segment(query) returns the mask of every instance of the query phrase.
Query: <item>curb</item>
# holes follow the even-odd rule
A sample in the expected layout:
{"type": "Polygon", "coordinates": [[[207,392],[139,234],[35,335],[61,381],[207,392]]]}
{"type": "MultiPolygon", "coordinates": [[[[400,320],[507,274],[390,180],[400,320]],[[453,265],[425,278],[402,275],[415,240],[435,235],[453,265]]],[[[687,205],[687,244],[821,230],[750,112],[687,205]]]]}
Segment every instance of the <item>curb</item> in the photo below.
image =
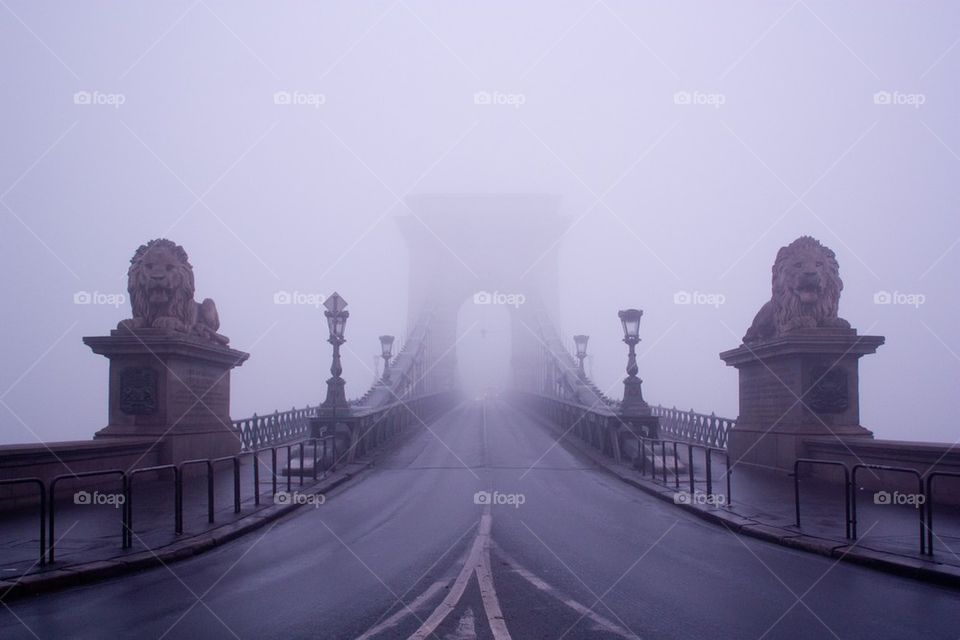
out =
{"type": "MultiPolygon", "coordinates": [[[[222,545],[294,512],[305,504],[272,505],[236,520],[189,538],[176,541],[155,550],[147,550],[109,559],[92,561],[10,579],[0,580],[0,603],[15,598],[91,583],[186,559],[222,545]]],[[[332,491],[373,466],[375,457],[361,463],[345,463],[343,472],[332,474],[326,484],[323,479],[306,491],[314,495],[332,491]],[[348,470],[352,466],[360,468],[348,470]]]]}
{"type": "MultiPolygon", "coordinates": [[[[611,460],[575,437],[567,437],[565,433],[561,440],[570,445],[589,458],[601,468],[628,484],[677,507],[701,519],[726,528],[730,531],[790,548],[804,551],[901,576],[952,587],[960,587],[960,567],[887,552],[860,547],[848,540],[834,540],[804,534],[797,530],[773,525],[740,515],[735,512],[704,508],[690,504],[675,504],[674,499],[675,490],[628,473],[611,460]]],[[[539,421],[540,425],[551,426],[539,421]]]]}

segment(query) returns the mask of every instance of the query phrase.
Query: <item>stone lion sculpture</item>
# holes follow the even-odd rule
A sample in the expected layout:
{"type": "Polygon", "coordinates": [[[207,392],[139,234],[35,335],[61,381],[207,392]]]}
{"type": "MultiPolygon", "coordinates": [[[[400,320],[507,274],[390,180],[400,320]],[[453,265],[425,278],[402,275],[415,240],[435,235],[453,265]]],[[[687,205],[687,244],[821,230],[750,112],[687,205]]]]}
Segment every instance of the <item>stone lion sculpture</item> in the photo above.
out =
{"type": "Polygon", "coordinates": [[[772,298],[760,310],[743,338],[745,344],[753,343],[778,337],[797,329],[821,327],[850,328],[850,323],[838,316],[839,299],[843,286],[834,252],[812,237],[802,236],[779,250],[772,271],[772,298]]]}
{"type": "Polygon", "coordinates": [[[189,334],[224,345],[230,342],[228,338],[217,333],[220,322],[214,301],[209,298],[198,304],[194,299],[195,288],[193,270],[185,250],[179,245],[167,239],[155,239],[139,247],[132,259],[128,272],[128,290],[132,307],[133,317],[120,322],[117,329],[161,328],[189,334]]]}

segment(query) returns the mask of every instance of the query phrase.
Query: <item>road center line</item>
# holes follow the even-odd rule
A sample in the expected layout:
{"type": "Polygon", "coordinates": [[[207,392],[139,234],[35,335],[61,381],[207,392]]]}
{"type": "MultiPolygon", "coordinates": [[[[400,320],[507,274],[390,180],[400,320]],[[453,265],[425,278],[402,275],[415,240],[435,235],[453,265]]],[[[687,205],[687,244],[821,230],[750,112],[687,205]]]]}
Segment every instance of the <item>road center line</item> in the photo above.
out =
{"type": "Polygon", "coordinates": [[[446,597],[415,633],[410,636],[408,640],[425,640],[432,635],[454,609],[462,598],[472,576],[476,575],[479,583],[482,600],[491,631],[495,640],[511,640],[502,613],[493,583],[489,557],[491,542],[490,534],[492,526],[491,506],[487,504],[481,517],[479,529],[463,567],[446,597]]]}

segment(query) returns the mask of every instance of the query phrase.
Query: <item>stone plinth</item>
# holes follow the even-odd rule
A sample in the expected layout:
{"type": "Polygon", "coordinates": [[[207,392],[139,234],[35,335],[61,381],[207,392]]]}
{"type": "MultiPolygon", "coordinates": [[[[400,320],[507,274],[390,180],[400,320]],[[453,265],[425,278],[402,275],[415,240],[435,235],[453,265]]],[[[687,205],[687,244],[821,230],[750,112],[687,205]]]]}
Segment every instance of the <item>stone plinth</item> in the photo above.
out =
{"type": "Polygon", "coordinates": [[[95,438],[151,438],[158,443],[160,463],[174,463],[193,458],[211,458],[237,454],[241,445],[239,435],[234,432],[229,414],[230,396],[230,370],[244,362],[249,354],[198,337],[163,329],[113,330],[110,336],[83,338],[84,342],[95,352],[110,359],[109,384],[109,424],[95,434],[95,438]]]}
{"type": "Polygon", "coordinates": [[[860,425],[858,362],[863,355],[873,354],[884,341],[882,336],[859,336],[854,329],[814,328],[796,330],[782,336],[730,350],[719,354],[726,364],[739,370],[739,418],[729,435],[728,448],[731,459],[741,463],[792,471],[795,458],[804,456],[803,438],[829,436],[872,438],[872,432],[860,425]]]}

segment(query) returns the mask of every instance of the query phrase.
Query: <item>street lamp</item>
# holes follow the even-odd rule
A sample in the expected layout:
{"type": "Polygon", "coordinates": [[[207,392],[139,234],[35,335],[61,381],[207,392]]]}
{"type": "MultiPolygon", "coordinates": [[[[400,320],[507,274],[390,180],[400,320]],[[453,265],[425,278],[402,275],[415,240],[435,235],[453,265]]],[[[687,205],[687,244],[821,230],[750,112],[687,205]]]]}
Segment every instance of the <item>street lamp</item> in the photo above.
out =
{"type": "Polygon", "coordinates": [[[381,346],[381,353],[384,363],[383,381],[387,383],[390,379],[389,361],[392,356],[392,351],[394,340],[394,336],[388,335],[381,335],[379,338],[381,346]]]}
{"type": "Polygon", "coordinates": [[[575,343],[576,351],[576,356],[579,361],[579,376],[581,380],[585,380],[586,376],[584,368],[584,360],[586,357],[586,352],[589,336],[581,334],[572,336],[575,343]]]}
{"type": "Polygon", "coordinates": [[[621,321],[624,334],[624,342],[629,346],[628,361],[626,371],[628,375],[624,380],[624,395],[620,410],[625,413],[649,413],[649,408],[642,396],[642,380],[637,376],[638,368],[635,350],[635,346],[640,342],[639,331],[640,322],[643,314],[642,310],[634,309],[620,310],[618,314],[621,321]]]}
{"type": "Polygon", "coordinates": [[[327,380],[327,396],[321,407],[332,409],[347,405],[344,388],[346,383],[341,376],[342,370],[340,352],[340,346],[346,341],[344,337],[345,327],[349,313],[346,309],[347,303],[338,293],[334,292],[323,304],[326,308],[325,315],[328,324],[329,336],[328,341],[333,347],[333,357],[330,372],[332,377],[327,380]]]}

